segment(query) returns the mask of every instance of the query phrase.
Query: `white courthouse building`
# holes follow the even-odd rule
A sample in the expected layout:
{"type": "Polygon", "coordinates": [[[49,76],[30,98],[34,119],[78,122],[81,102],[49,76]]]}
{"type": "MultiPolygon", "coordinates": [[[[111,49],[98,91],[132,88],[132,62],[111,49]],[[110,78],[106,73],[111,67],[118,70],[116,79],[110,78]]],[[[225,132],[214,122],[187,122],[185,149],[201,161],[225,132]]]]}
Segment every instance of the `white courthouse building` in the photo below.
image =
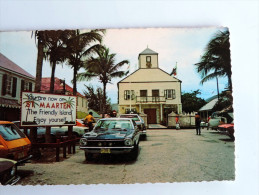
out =
{"type": "Polygon", "coordinates": [[[118,83],[118,93],[119,114],[129,113],[131,111],[138,113],[143,113],[147,114],[147,120],[148,124],[158,124],[166,120],[166,115],[172,111],[176,113],[182,113],[181,92],[181,81],[178,79],[169,75],[168,73],[159,68],[158,53],[148,48],[139,54],[138,59],[138,69],[134,72],[119,82],[118,83]]]}

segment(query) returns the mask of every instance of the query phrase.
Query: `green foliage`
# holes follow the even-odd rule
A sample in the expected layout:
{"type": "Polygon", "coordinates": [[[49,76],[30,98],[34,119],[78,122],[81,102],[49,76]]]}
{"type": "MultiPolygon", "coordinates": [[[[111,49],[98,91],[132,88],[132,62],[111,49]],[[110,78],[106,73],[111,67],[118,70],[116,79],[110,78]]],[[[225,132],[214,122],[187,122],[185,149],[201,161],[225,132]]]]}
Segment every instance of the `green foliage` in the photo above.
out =
{"type": "Polygon", "coordinates": [[[79,111],[77,111],[77,118],[80,119],[85,118],[86,117],[88,113],[83,112],[79,111]]]}
{"type": "Polygon", "coordinates": [[[229,32],[230,31],[226,30],[225,31],[221,31],[217,32],[213,38],[210,41],[205,49],[204,53],[200,60],[200,62],[195,64],[197,71],[201,76],[201,84],[215,78],[227,76],[228,80],[228,86],[230,91],[232,91],[232,82],[231,77],[232,73],[231,69],[230,48],[229,36],[229,32]]]}
{"type": "Polygon", "coordinates": [[[206,104],[206,101],[203,99],[196,96],[202,93],[198,90],[196,90],[189,93],[183,93],[181,97],[182,103],[182,110],[187,113],[194,112],[192,111],[197,111],[203,106],[206,104]]]}
{"type": "Polygon", "coordinates": [[[72,31],[72,33],[70,37],[67,41],[67,45],[66,54],[67,64],[70,65],[73,70],[73,82],[72,80],[73,86],[73,95],[76,95],[77,91],[77,82],[76,82],[79,69],[83,67],[85,60],[96,53],[96,49],[97,50],[102,46],[98,43],[101,43],[105,30],[99,29],[95,29],[97,30],[92,30],[81,34],[80,30],[76,30],[72,31]]]}
{"type": "Polygon", "coordinates": [[[113,78],[119,77],[119,78],[124,76],[128,73],[119,69],[124,66],[124,65],[129,63],[129,61],[128,60],[124,60],[118,63],[117,64],[115,58],[116,54],[112,53],[110,53],[109,48],[105,47],[106,46],[101,46],[99,49],[95,48],[94,51],[96,52],[97,56],[93,57],[93,56],[90,57],[84,62],[85,64],[83,68],[85,69],[85,72],[77,74],[77,79],[80,81],[85,80],[89,80],[92,78],[98,78],[99,80],[103,85],[103,96],[101,113],[104,114],[104,113],[108,113],[106,99],[107,99],[106,94],[106,87],[108,83],[110,83],[113,78]]]}
{"type": "MultiPolygon", "coordinates": [[[[90,86],[85,85],[86,89],[85,91],[84,89],[84,94],[88,100],[88,105],[89,109],[92,109],[99,113],[101,113],[102,109],[102,101],[104,96],[103,91],[99,86],[96,90],[93,86],[90,85],[90,86]]],[[[107,113],[110,113],[112,111],[110,98],[107,98],[106,96],[106,103],[105,108],[107,111],[107,113]]]]}
{"type": "Polygon", "coordinates": [[[218,111],[229,112],[233,112],[233,97],[231,92],[229,91],[225,91],[220,94],[219,100],[215,106],[213,107],[212,111],[214,112],[218,111]]]}

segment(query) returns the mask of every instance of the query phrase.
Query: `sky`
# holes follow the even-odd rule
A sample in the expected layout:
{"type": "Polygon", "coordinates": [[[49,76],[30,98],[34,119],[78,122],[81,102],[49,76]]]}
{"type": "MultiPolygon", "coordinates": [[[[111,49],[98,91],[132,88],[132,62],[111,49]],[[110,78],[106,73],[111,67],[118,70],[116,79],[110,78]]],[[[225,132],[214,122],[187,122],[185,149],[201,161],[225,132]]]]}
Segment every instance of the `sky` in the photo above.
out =
{"type": "MultiPolygon", "coordinates": [[[[195,68],[194,64],[199,62],[200,58],[203,54],[207,44],[219,30],[223,30],[222,27],[206,27],[202,28],[142,28],[120,29],[107,29],[103,39],[103,44],[109,48],[111,53],[116,53],[116,64],[123,60],[129,60],[130,64],[129,68],[130,74],[138,68],[138,55],[148,47],[149,48],[158,53],[159,67],[165,71],[170,73],[177,63],[177,75],[176,77],[182,81],[182,92],[190,92],[199,89],[201,92],[200,97],[206,99],[217,94],[216,82],[215,79],[201,85],[200,82],[201,79],[195,68]]],[[[34,76],[36,75],[36,69],[37,49],[35,39],[32,35],[32,31],[15,31],[11,32],[0,32],[0,52],[12,61],[34,76]]],[[[57,66],[55,76],[61,79],[65,79],[67,84],[72,85],[73,70],[64,63],[57,66]]],[[[117,83],[123,78],[114,78],[111,84],[107,84],[107,94],[112,103],[117,103],[117,83]]],[[[85,89],[84,85],[91,85],[95,87],[102,87],[102,84],[96,79],[89,81],[78,82],[78,90],[81,94],[85,89]]],[[[50,77],[51,73],[51,68],[48,61],[44,61],[42,77],[50,77]]],[[[223,91],[227,84],[227,78],[219,78],[219,90],[223,91]]],[[[120,70],[127,70],[128,66],[127,64],[120,70]]],[[[79,71],[82,72],[83,68],[79,71]]]]}

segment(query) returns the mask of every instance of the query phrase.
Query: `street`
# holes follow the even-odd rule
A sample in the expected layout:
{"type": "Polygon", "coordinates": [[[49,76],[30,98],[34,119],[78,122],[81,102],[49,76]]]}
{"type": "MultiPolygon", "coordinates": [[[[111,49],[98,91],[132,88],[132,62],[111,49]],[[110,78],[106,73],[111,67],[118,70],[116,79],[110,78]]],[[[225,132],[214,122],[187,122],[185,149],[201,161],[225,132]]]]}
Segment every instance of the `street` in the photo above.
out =
{"type": "Polygon", "coordinates": [[[195,129],[183,129],[179,130],[171,129],[163,130],[148,130],[146,140],[141,140],[138,159],[135,161],[130,161],[124,156],[96,156],[92,161],[85,161],[84,152],[77,147],[75,155],[68,155],[68,158],[60,162],[42,163],[29,163],[24,166],[18,168],[18,173],[22,178],[18,185],[27,185],[46,184],[50,185],[67,184],[113,184],[152,183],[177,182],[235,180],[235,156],[234,154],[235,146],[234,142],[230,140],[228,136],[220,134],[216,131],[203,129],[200,136],[195,134],[195,129]]]}

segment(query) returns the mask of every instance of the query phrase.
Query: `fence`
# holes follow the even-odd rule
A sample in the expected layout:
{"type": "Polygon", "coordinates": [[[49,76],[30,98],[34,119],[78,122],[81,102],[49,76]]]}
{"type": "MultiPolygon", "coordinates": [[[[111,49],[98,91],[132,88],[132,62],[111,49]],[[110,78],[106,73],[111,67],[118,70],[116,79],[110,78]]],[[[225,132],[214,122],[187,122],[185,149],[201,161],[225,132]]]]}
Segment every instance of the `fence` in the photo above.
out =
{"type": "Polygon", "coordinates": [[[195,126],[195,112],[189,113],[187,113],[177,114],[173,112],[169,114],[168,115],[168,125],[167,123],[168,128],[176,128],[176,119],[178,116],[178,121],[180,125],[180,128],[194,128],[195,126]]]}
{"type": "Polygon", "coordinates": [[[70,140],[65,140],[61,142],[59,138],[56,143],[33,143],[32,146],[33,149],[48,148],[55,148],[56,150],[56,162],[59,162],[60,158],[59,159],[60,153],[60,148],[63,148],[63,158],[66,158],[66,154],[68,150],[68,154],[71,154],[71,147],[74,155],[75,154],[75,150],[76,142],[77,142],[79,138],[74,138],[70,140]]]}

